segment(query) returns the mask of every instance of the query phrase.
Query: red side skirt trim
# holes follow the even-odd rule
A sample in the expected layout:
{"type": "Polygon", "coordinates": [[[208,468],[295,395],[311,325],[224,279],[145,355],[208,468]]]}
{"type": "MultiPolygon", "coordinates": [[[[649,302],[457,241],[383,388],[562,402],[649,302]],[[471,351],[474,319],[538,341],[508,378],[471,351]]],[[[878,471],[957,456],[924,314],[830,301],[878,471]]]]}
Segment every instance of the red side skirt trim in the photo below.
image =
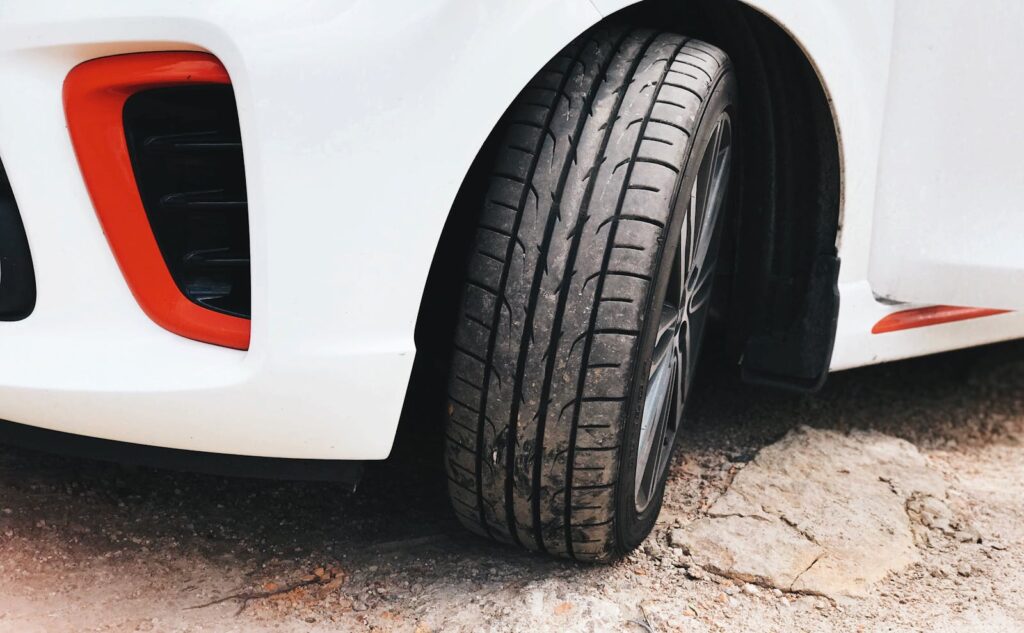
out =
{"type": "Polygon", "coordinates": [[[1006,313],[1006,310],[950,306],[931,306],[927,307],[906,310],[889,314],[876,323],[871,330],[873,334],[878,334],[928,326],[989,316],[1006,313]]]}

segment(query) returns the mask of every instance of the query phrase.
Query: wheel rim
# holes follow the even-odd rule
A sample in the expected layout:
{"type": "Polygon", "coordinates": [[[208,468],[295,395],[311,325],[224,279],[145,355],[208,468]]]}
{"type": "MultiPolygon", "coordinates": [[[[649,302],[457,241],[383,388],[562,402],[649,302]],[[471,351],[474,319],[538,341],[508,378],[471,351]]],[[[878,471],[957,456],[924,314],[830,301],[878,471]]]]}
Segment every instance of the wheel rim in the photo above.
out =
{"type": "Polygon", "coordinates": [[[723,112],[715,124],[688,197],[680,196],[676,212],[684,213],[679,243],[665,300],[661,310],[641,421],[635,477],[635,502],[637,511],[642,512],[651,504],[670,458],[691,384],[708,307],[717,253],[713,249],[715,231],[725,196],[731,164],[732,144],[731,119],[723,112]]]}

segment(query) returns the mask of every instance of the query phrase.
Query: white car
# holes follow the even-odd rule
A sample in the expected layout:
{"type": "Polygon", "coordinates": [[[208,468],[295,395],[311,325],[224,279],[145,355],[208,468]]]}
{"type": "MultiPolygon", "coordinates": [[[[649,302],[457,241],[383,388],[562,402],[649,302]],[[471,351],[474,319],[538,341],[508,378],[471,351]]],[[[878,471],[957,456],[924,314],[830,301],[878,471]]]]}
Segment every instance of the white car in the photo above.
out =
{"type": "Polygon", "coordinates": [[[5,0],[0,9],[0,283],[0,418],[27,427],[203,455],[213,453],[335,467],[388,457],[401,415],[437,421],[447,435],[445,460],[454,511],[466,526],[495,539],[579,560],[608,560],[640,544],[658,515],[671,449],[685,438],[685,405],[699,351],[736,361],[745,380],[803,390],[818,389],[830,371],[1023,336],[1024,248],[1024,82],[1020,81],[1024,3],[1007,0],[748,0],[440,0],[264,2],[5,0]],[[720,324],[728,344],[700,347],[710,321],[720,324]]]}

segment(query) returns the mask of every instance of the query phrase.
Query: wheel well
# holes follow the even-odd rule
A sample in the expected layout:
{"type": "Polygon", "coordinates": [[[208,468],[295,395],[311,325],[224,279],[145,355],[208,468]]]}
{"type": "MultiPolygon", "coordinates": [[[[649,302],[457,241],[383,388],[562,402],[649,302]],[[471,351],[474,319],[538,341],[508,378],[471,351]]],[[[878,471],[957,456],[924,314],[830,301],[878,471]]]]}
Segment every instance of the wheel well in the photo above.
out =
{"type": "MultiPolygon", "coordinates": [[[[715,302],[730,359],[739,360],[744,380],[804,390],[820,388],[828,374],[838,310],[838,262],[836,245],[841,205],[841,170],[838,140],[828,98],[810,62],[790,35],[769,18],[736,0],[645,0],[610,16],[606,20],[685,33],[721,47],[732,58],[740,87],[740,124],[739,187],[734,187],[728,239],[723,247],[715,302]]],[[[467,173],[446,222],[429,273],[416,325],[417,357],[403,416],[441,406],[464,271],[472,242],[476,216],[502,124],[500,119],[467,173]]]]}

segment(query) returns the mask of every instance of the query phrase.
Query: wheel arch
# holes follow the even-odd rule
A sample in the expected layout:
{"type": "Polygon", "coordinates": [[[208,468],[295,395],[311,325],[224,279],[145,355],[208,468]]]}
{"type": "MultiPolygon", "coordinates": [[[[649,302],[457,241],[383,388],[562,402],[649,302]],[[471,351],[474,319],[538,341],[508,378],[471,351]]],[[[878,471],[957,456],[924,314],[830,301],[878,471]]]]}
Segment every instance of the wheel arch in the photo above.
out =
{"type": "MultiPolygon", "coordinates": [[[[721,47],[732,56],[742,83],[747,78],[758,93],[757,106],[745,117],[744,128],[759,129],[758,143],[744,151],[741,211],[731,219],[732,250],[729,285],[721,300],[727,307],[730,358],[741,358],[745,380],[811,390],[823,384],[830,361],[838,307],[838,243],[842,204],[842,160],[838,120],[818,69],[796,37],[763,12],[736,0],[593,0],[608,21],[620,21],[687,33],[721,47]],[[794,130],[794,121],[812,121],[806,130],[794,130]],[[814,161],[789,159],[814,155],[814,161]]],[[[402,419],[427,402],[440,408],[465,263],[474,225],[473,217],[502,123],[502,114],[466,172],[437,245],[421,301],[415,332],[417,357],[402,419]]],[[[740,105],[748,107],[743,93],[740,105]]]]}

